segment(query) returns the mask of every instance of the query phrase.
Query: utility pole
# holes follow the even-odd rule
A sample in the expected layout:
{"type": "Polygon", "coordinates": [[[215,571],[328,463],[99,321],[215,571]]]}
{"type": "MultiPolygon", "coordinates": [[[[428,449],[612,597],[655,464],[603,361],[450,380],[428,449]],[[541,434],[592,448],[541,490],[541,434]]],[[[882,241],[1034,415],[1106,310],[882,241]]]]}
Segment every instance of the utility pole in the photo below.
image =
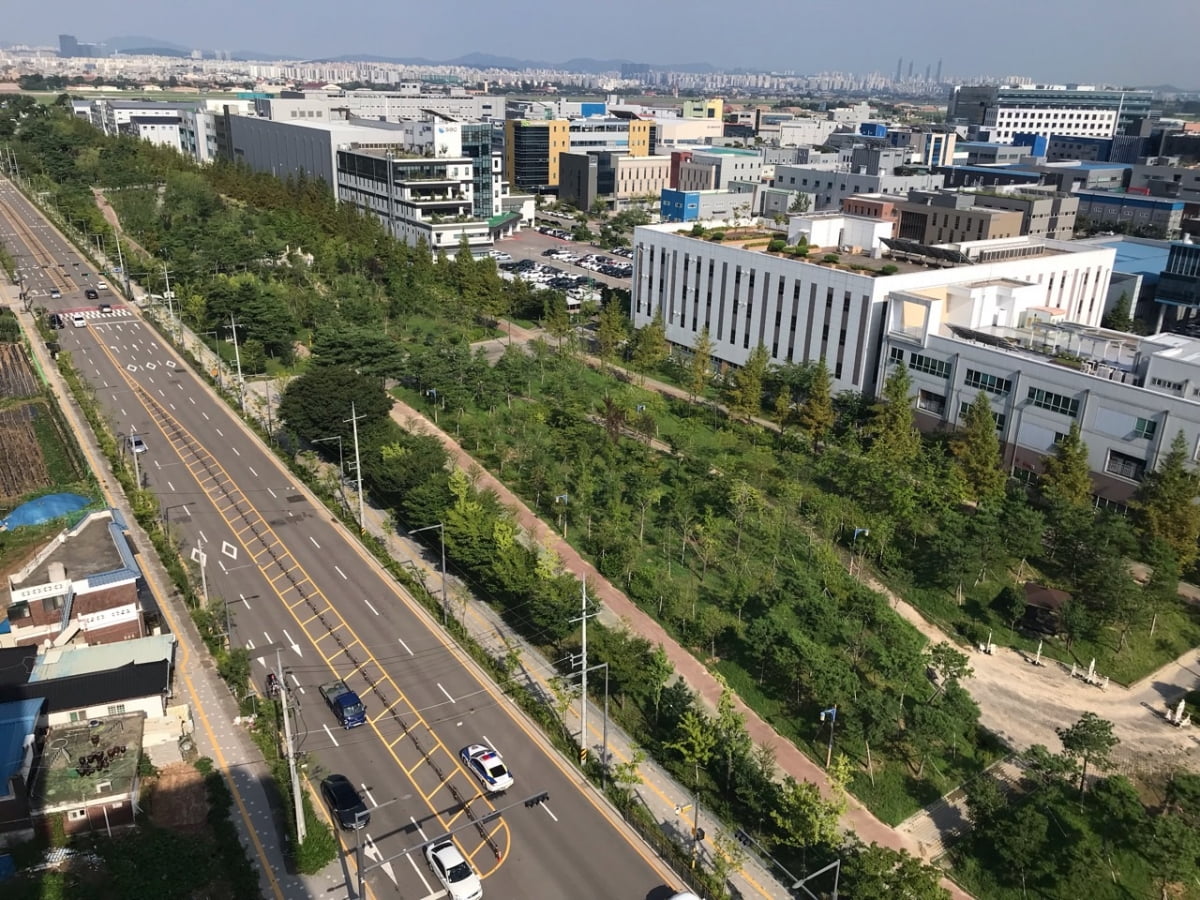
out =
{"type": "MultiPolygon", "coordinates": [[[[202,538],[199,544],[200,548],[199,561],[202,579],[202,585],[203,607],[207,610],[209,603],[209,599],[206,575],[206,569],[207,555],[204,549],[205,544],[202,538]]],[[[227,608],[227,632],[228,630],[228,606],[227,608]]]]}
{"type": "Polygon", "coordinates": [[[171,289],[169,279],[169,271],[164,263],[163,270],[165,283],[164,298],[168,301],[169,320],[173,320],[170,324],[174,325],[175,339],[177,343],[180,339],[180,330],[173,306],[174,294],[171,289]]]}
{"type": "Polygon", "coordinates": [[[304,819],[303,808],[298,772],[295,760],[289,714],[289,691],[281,662],[281,648],[276,648],[277,667],[284,722],[286,749],[286,754],[289,766],[296,821],[297,837],[298,844],[302,844],[306,838],[306,824],[304,819]]]}
{"type": "Polygon", "coordinates": [[[586,580],[581,577],[581,589],[582,605],[581,616],[570,621],[581,622],[581,650],[579,666],[582,670],[581,681],[581,705],[580,764],[581,768],[586,765],[588,753],[587,722],[587,707],[588,703],[587,686],[587,619],[598,614],[588,612],[588,599],[586,589],[586,580]]]}
{"type": "Polygon", "coordinates": [[[820,712],[820,721],[824,722],[827,716],[829,720],[830,730],[827,750],[826,769],[828,770],[831,764],[832,753],[834,738],[834,730],[838,708],[836,704],[830,708],[820,712]]]}
{"type": "Polygon", "coordinates": [[[133,442],[133,438],[137,435],[136,431],[131,430],[127,438],[127,443],[133,460],[135,471],[135,488],[141,489],[141,476],[138,455],[136,448],[133,442]]]}
{"type": "Polygon", "coordinates": [[[366,416],[358,416],[356,412],[356,404],[352,402],[352,416],[344,421],[352,424],[354,445],[354,454],[356,470],[358,497],[358,517],[360,533],[365,530],[364,507],[362,472],[360,461],[360,449],[357,426],[357,421],[366,416]]]}
{"type": "Polygon", "coordinates": [[[124,283],[126,300],[132,302],[133,300],[130,283],[129,275],[124,265],[120,241],[120,234],[114,227],[114,238],[116,245],[118,257],[118,261],[124,283]]]}
{"type": "Polygon", "coordinates": [[[232,313],[230,315],[232,334],[232,339],[235,352],[235,359],[238,383],[239,401],[240,408],[243,415],[245,414],[245,397],[244,384],[240,360],[240,352],[236,334],[236,322],[232,313]]]}

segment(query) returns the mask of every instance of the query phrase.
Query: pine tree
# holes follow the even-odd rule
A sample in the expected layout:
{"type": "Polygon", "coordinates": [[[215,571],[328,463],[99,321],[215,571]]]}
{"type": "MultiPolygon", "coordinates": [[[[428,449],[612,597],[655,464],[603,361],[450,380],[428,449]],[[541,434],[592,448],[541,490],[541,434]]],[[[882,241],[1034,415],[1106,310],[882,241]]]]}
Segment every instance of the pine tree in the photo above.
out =
{"type": "MultiPolygon", "coordinates": [[[[654,369],[669,355],[669,347],[665,334],[665,327],[660,309],[651,322],[644,326],[636,332],[633,353],[633,361],[636,367],[643,372],[654,369]]],[[[643,373],[642,382],[646,379],[643,373]]]]}
{"type": "Polygon", "coordinates": [[[1171,548],[1181,569],[1186,569],[1198,556],[1197,540],[1200,535],[1200,506],[1195,502],[1200,490],[1200,477],[1187,468],[1188,452],[1185,435],[1179,431],[1157,469],[1147,475],[1139,491],[1134,504],[1144,535],[1151,540],[1161,540],[1171,548]]]}
{"type": "Polygon", "coordinates": [[[1006,478],[1001,466],[1000,444],[996,432],[996,425],[987,395],[981,390],[968,408],[963,421],[963,430],[952,446],[957,464],[973,498],[981,504],[992,502],[1002,498],[1006,478]]]}
{"type": "Polygon", "coordinates": [[[872,441],[868,456],[874,463],[887,465],[893,472],[910,472],[919,457],[921,449],[920,437],[915,425],[914,412],[910,398],[911,380],[906,369],[901,366],[896,366],[886,380],[878,402],[872,408],[872,419],[866,430],[872,441]]]}
{"type": "Polygon", "coordinates": [[[600,357],[605,364],[611,364],[621,344],[628,338],[627,321],[617,301],[611,300],[602,308],[598,318],[597,329],[597,339],[600,357]]]}
{"type": "Polygon", "coordinates": [[[688,388],[691,401],[704,396],[705,390],[711,379],[711,366],[713,345],[707,326],[699,332],[695,339],[688,371],[688,388]]]}
{"type": "Polygon", "coordinates": [[[831,392],[831,378],[825,360],[820,358],[814,369],[808,395],[800,413],[800,424],[810,435],[814,453],[818,451],[819,446],[832,428],[835,418],[831,392]]]}
{"type": "Polygon", "coordinates": [[[1128,293],[1123,292],[1114,306],[1103,318],[1101,323],[1102,327],[1125,332],[1129,332],[1133,327],[1133,321],[1131,303],[1128,293]]]}
{"type": "Polygon", "coordinates": [[[751,353],[744,365],[734,373],[728,392],[728,401],[731,413],[749,419],[761,412],[764,382],[769,362],[768,350],[760,343],[751,353]]]}
{"type": "Polygon", "coordinates": [[[1069,432],[1058,444],[1054,455],[1046,458],[1044,462],[1044,471],[1039,483],[1041,494],[1051,507],[1069,507],[1080,509],[1091,507],[1093,490],[1088,461],[1087,446],[1082,442],[1078,423],[1072,422],[1069,432]]]}

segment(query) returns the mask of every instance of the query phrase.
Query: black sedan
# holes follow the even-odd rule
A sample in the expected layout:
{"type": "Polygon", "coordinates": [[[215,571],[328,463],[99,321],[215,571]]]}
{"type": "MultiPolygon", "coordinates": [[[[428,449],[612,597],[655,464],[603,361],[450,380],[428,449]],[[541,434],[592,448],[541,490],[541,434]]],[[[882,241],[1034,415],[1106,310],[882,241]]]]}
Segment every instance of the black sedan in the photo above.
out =
{"type": "Polygon", "coordinates": [[[340,774],[332,774],[321,781],[321,792],[332,814],[336,819],[343,830],[355,830],[368,826],[370,819],[370,813],[360,794],[349,779],[340,774]]]}
{"type": "Polygon", "coordinates": [[[99,296],[97,290],[89,288],[85,290],[85,298],[92,300],[97,300],[99,296]]]}

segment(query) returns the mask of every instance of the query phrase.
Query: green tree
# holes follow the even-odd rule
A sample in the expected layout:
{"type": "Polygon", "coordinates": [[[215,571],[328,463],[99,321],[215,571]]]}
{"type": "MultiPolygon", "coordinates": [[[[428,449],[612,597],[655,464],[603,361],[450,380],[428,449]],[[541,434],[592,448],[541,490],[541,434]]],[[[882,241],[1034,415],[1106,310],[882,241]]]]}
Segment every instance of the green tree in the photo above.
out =
{"type": "Polygon", "coordinates": [[[680,754],[686,767],[691,768],[701,768],[707,766],[710,761],[718,739],[711,722],[707,717],[693,709],[688,709],[679,721],[677,729],[678,739],[668,743],[665,747],[680,754]]]}
{"type": "Polygon", "coordinates": [[[760,343],[750,354],[744,365],[733,373],[727,393],[727,397],[731,414],[749,420],[761,412],[764,382],[769,362],[768,350],[760,343]]]}
{"type": "Polygon", "coordinates": [[[815,845],[836,845],[840,835],[839,818],[844,810],[845,802],[830,801],[823,798],[819,789],[809,781],[799,782],[789,774],[785,780],[778,797],[777,806],[770,811],[770,818],[780,831],[779,843],[802,850],[815,845]]]}
{"type": "Polygon", "coordinates": [[[990,504],[1000,499],[1003,495],[1006,478],[1001,466],[1000,445],[989,399],[986,393],[980,390],[964,416],[962,431],[952,445],[957,465],[972,497],[981,504],[990,504]]]}
{"type": "Polygon", "coordinates": [[[1161,540],[1152,540],[1146,555],[1146,562],[1150,569],[1149,577],[1143,590],[1143,601],[1146,611],[1151,617],[1150,635],[1154,633],[1159,615],[1178,599],[1180,572],[1178,561],[1171,547],[1161,540]]]}
{"type": "Polygon", "coordinates": [[[289,383],[279,404],[279,416],[284,423],[304,440],[313,440],[340,434],[344,441],[352,439],[351,426],[345,421],[351,417],[352,405],[356,414],[365,417],[357,423],[360,433],[385,420],[390,413],[392,402],[378,379],[359,374],[349,368],[338,366],[316,366],[289,383]]]}
{"type": "Polygon", "coordinates": [[[1142,853],[1150,863],[1156,882],[1160,885],[1160,900],[1168,900],[1173,896],[1183,896],[1182,892],[1176,893],[1171,889],[1196,878],[1197,858],[1200,854],[1200,833],[1193,824],[1178,816],[1165,815],[1154,818],[1150,829],[1145,831],[1142,853]]]}
{"type": "Polygon", "coordinates": [[[995,829],[992,836],[994,850],[1004,864],[1005,871],[1016,874],[1024,896],[1028,896],[1027,883],[1030,877],[1036,878],[1053,866],[1049,836],[1049,819],[1030,802],[1016,808],[1005,827],[995,829]]]}
{"type": "Polygon", "coordinates": [[[911,522],[915,513],[916,495],[912,478],[922,451],[920,436],[916,428],[911,398],[911,380],[905,367],[895,366],[885,382],[878,401],[873,407],[867,433],[871,443],[866,455],[866,464],[857,483],[857,490],[864,503],[879,514],[888,516],[898,522],[911,522]]]}
{"type": "Polygon", "coordinates": [[[951,894],[940,885],[941,873],[937,868],[930,866],[903,850],[897,851],[873,843],[867,846],[854,838],[843,857],[840,885],[845,896],[861,900],[949,900],[951,894]]]}
{"type": "Polygon", "coordinates": [[[725,764],[725,783],[727,788],[732,787],[733,770],[736,760],[750,751],[752,741],[746,729],[745,716],[736,709],[736,696],[725,686],[718,702],[717,715],[713,723],[720,755],[725,764]]]}
{"type": "Polygon", "coordinates": [[[820,446],[832,428],[835,417],[831,389],[831,377],[823,356],[814,366],[808,393],[800,413],[800,424],[808,433],[811,439],[814,453],[819,452],[820,446]]]}
{"type": "Polygon", "coordinates": [[[597,342],[601,359],[606,365],[611,364],[619,348],[628,339],[627,322],[618,302],[611,300],[602,307],[597,324],[597,342]]]}
{"type": "Polygon", "coordinates": [[[704,396],[705,391],[711,380],[711,372],[713,344],[706,326],[697,335],[694,341],[692,352],[688,367],[688,383],[689,400],[693,401],[704,396]]]}
{"type": "Polygon", "coordinates": [[[925,655],[925,664],[934,670],[938,678],[938,687],[930,698],[930,703],[945,691],[948,685],[969,677],[974,673],[969,663],[969,658],[948,643],[943,641],[928,648],[925,655]]]}
{"type": "MultiPolygon", "coordinates": [[[[656,369],[669,355],[669,345],[666,338],[661,310],[659,310],[651,322],[637,330],[633,351],[633,363],[642,373],[656,369]]],[[[644,384],[645,378],[643,373],[642,380],[644,384]]]]}
{"type": "Polygon", "coordinates": [[[1186,569],[1195,561],[1200,550],[1196,544],[1200,533],[1200,506],[1196,502],[1200,489],[1200,477],[1188,468],[1189,454],[1185,437],[1181,429],[1172,441],[1170,448],[1155,470],[1147,474],[1138,492],[1134,506],[1137,511],[1139,523],[1148,540],[1162,540],[1172,549],[1181,569],[1186,569]]]}
{"type": "Polygon", "coordinates": [[[1044,471],[1039,482],[1041,494],[1052,508],[1064,506],[1091,510],[1093,488],[1089,470],[1087,446],[1082,441],[1078,423],[1073,421],[1067,434],[1056,446],[1055,453],[1044,460],[1044,471]]]}
{"type": "Polygon", "coordinates": [[[1064,748],[1064,753],[1069,757],[1078,761],[1080,768],[1079,790],[1082,797],[1086,789],[1086,780],[1089,766],[1099,770],[1107,769],[1111,764],[1111,752],[1120,741],[1113,732],[1113,724],[1088,710],[1070,727],[1056,729],[1064,748]]]}
{"type": "Polygon", "coordinates": [[[1112,309],[1102,317],[1101,327],[1129,333],[1133,327],[1133,322],[1131,301],[1127,292],[1122,292],[1112,309]]]}

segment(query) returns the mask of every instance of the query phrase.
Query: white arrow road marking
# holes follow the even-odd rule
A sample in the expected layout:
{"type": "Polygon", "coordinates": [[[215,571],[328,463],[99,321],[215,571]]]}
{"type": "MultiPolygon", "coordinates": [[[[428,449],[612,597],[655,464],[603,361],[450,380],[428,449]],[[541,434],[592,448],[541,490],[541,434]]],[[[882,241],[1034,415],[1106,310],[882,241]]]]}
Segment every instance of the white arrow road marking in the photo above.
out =
{"type": "Polygon", "coordinates": [[[397,880],[391,862],[382,862],[382,855],[369,834],[364,832],[363,852],[365,856],[373,861],[381,863],[379,867],[384,871],[393,882],[395,884],[397,880]]]}
{"type": "Polygon", "coordinates": [[[340,746],[339,742],[336,739],[333,734],[328,727],[328,726],[323,723],[322,722],[322,726],[325,731],[335,747],[340,746]]]}
{"type": "Polygon", "coordinates": [[[302,652],[300,647],[290,636],[285,629],[283,633],[286,640],[296,654],[302,656],[302,652]]]}

